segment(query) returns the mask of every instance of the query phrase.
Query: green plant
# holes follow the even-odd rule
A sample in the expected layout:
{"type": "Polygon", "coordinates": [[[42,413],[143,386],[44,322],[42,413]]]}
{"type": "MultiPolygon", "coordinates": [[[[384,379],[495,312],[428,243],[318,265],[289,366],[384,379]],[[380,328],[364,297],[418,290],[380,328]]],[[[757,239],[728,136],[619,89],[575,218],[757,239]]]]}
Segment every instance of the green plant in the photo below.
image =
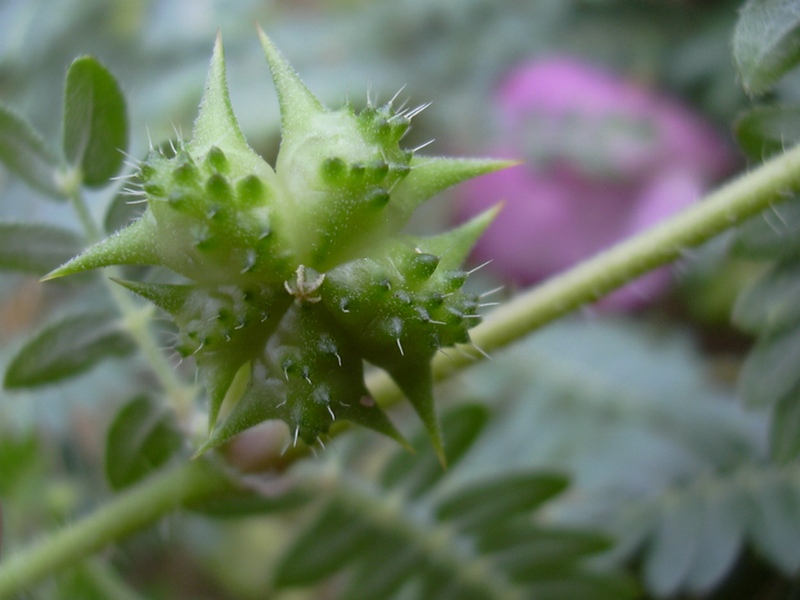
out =
{"type": "MultiPolygon", "coordinates": [[[[104,507],[26,551],[4,557],[0,565],[0,598],[23,591],[45,576],[83,560],[78,570],[61,579],[63,597],[92,588],[99,596],[123,585],[88,555],[180,508],[211,516],[275,513],[317,503],[317,514],[277,561],[276,588],[315,583],[346,567],[354,570],[345,597],[604,598],[634,597],[639,590],[620,562],[611,568],[590,559],[624,541],[625,557],[645,539],[656,540],[646,561],[644,583],[653,593],[668,594],[683,588],[705,592],[725,575],[745,538],[787,575],[798,567],[790,527],[796,527],[797,381],[795,247],[785,243],[797,221],[795,193],[800,189],[800,149],[777,152],[764,165],[732,181],[684,213],[511,300],[481,320],[481,294],[470,290],[462,263],[493,212],[446,233],[426,238],[400,232],[418,205],[453,184],[508,165],[502,161],[429,158],[401,146],[411,118],[419,112],[370,101],[364,109],[325,110],[262,33],[281,108],[283,140],[274,169],[249,147],[233,115],[227,89],[221,41],[216,44],[207,86],[192,137],[157,146],[120,178],[128,135],[124,96],[108,70],[90,56],[76,60],[66,75],[62,150],[56,153],[20,115],[0,105],[0,161],[48,198],[70,201],[83,226],[83,237],[53,225],[0,223],[0,267],[54,279],[106,266],[109,277],[82,276],[84,310],[59,316],[18,349],[5,372],[5,389],[35,388],[83,373],[109,356],[143,356],[157,384],[141,386],[120,408],[108,431],[105,469],[109,485],[120,493],[104,507]],[[565,526],[546,522],[544,501],[558,505],[569,482],[565,475],[525,465],[490,476],[469,471],[469,451],[491,437],[486,410],[469,404],[449,410],[439,423],[433,403],[433,383],[764,211],[777,211],[786,230],[749,225],[737,244],[749,257],[758,252],[777,262],[770,275],[738,301],[737,320],[763,336],[744,371],[743,389],[758,402],[774,404],[770,459],[762,456],[739,431],[714,438],[713,481],[674,490],[670,512],[656,502],[606,523],[590,520],[565,526]],[[735,515],[707,570],[670,560],[687,547],[705,548],[694,536],[720,489],[757,507],[747,535],[735,515]],[[119,178],[127,194],[147,208],[121,230],[106,238],[83,196],[88,188],[116,193],[119,178]],[[196,361],[208,404],[208,419],[196,418],[203,392],[170,366],[152,322],[156,307],[172,317],[177,354],[196,361]],[[414,449],[380,450],[375,439],[352,432],[341,446],[342,458],[300,459],[346,429],[343,420],[365,425],[414,449]],[[408,443],[383,412],[405,396],[421,419],[426,432],[408,443]],[[267,447],[258,455],[258,469],[275,474],[267,483],[250,478],[240,448],[256,439],[267,447]],[[763,477],[770,483],[758,494],[747,486],[763,477]],[[635,521],[636,533],[625,540],[625,526],[635,521]],[[386,556],[393,557],[392,570],[382,570],[386,556]]],[[[735,46],[747,88],[762,91],[795,63],[793,30],[759,53],[751,48],[769,37],[748,29],[770,17],[771,2],[748,2],[735,46]],[[742,61],[742,56],[764,56],[762,62],[742,61]]],[[[25,472],[39,469],[35,443],[9,436],[0,445],[3,495],[24,488],[25,472]]],[[[775,120],[756,112],[739,123],[746,143],[775,149],[775,120]]],[[[786,111],[776,128],[790,131],[796,112],[786,111]]]]}

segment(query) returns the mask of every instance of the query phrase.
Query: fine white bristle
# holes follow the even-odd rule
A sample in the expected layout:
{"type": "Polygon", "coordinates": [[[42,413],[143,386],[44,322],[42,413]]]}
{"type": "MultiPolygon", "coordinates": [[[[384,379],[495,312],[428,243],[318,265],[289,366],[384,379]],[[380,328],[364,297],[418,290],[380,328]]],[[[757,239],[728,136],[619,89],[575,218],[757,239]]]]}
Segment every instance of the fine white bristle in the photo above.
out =
{"type": "Polygon", "coordinates": [[[487,297],[503,290],[506,286],[502,285],[487,291],[477,296],[481,299],[487,297]]]}
{"type": "Polygon", "coordinates": [[[486,266],[492,262],[492,259],[490,259],[468,271],[467,272],[468,276],[476,272],[486,266]]]}
{"type": "Polygon", "coordinates": [[[404,90],[405,89],[407,84],[404,84],[392,97],[388,102],[387,104],[391,107],[393,103],[397,98],[404,90]]]}
{"type": "Polygon", "coordinates": [[[416,147],[411,150],[412,153],[416,153],[421,150],[432,144],[435,140],[436,139],[432,139],[416,147]]]}

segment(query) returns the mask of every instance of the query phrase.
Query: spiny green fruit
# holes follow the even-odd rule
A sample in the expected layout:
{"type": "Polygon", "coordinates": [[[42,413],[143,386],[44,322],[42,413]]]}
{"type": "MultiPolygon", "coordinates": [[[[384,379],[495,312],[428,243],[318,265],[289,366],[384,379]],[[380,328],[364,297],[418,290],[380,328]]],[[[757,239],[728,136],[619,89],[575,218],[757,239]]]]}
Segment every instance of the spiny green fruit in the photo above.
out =
{"type": "Polygon", "coordinates": [[[438,192],[461,181],[508,166],[509,162],[422,157],[400,145],[416,110],[394,109],[392,101],[357,112],[349,103],[339,110],[327,110],[307,88],[263,33],[259,32],[278,95],[281,112],[282,141],[274,170],[248,146],[233,115],[226,84],[222,43],[217,39],[207,85],[190,142],[179,141],[173,156],[153,149],[132,178],[148,207],[140,219],[51,273],[52,278],[115,264],[163,265],[191,281],[179,285],[121,281],[117,282],[171,314],[179,329],[177,352],[194,357],[208,390],[210,438],[202,449],[214,448],[241,431],[267,419],[284,419],[297,437],[312,445],[337,420],[351,420],[402,441],[401,436],[369,395],[364,383],[364,360],[386,370],[401,387],[424,422],[442,459],[443,449],[433,404],[430,359],[440,347],[469,342],[468,329],[479,321],[477,298],[461,290],[468,275],[460,265],[493,215],[491,211],[450,232],[424,239],[400,234],[414,209],[438,192]],[[247,384],[224,417],[219,413],[237,375],[245,369],[247,384]]]}

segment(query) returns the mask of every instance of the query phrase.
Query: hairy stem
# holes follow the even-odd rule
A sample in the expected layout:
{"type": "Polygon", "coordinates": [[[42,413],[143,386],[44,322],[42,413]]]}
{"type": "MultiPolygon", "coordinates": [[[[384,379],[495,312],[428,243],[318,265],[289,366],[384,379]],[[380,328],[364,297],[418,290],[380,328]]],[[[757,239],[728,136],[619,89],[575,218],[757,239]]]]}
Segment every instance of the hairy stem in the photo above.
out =
{"type": "MultiPolygon", "coordinates": [[[[472,330],[474,342],[486,351],[495,350],[525,336],[535,329],[582,305],[593,301],[647,272],[677,258],[686,250],[700,244],[800,191],[800,146],[723,186],[691,208],[653,228],[630,239],[525,293],[490,314],[482,325],[472,330]]],[[[188,501],[212,497],[232,484],[201,459],[158,474],[73,526],[55,534],[49,539],[0,563],[0,598],[24,589],[45,576],[134,531],[147,526],[188,501]]],[[[465,345],[464,350],[473,356],[436,357],[433,371],[439,380],[473,363],[484,355],[465,345]]],[[[401,399],[401,393],[383,373],[377,373],[369,377],[368,386],[380,403],[386,407],[401,399]]],[[[261,463],[262,467],[282,468],[305,454],[300,449],[293,449],[286,453],[276,451],[261,463]]]]}
{"type": "Polygon", "coordinates": [[[24,591],[46,576],[81,560],[112,542],[152,524],[166,514],[194,499],[214,496],[232,485],[231,481],[218,470],[212,467],[206,459],[192,461],[164,470],[137,486],[119,495],[116,499],[86,518],[53,534],[25,551],[10,555],[0,564],[0,599],[10,598],[12,594],[24,591]]]}
{"type": "MultiPolygon", "coordinates": [[[[117,267],[107,267],[106,272],[109,277],[103,277],[104,283],[121,314],[123,324],[139,347],[141,352],[164,391],[169,402],[181,423],[187,424],[191,415],[191,409],[196,392],[192,387],[183,382],[176,372],[169,365],[152,330],[150,318],[153,312],[152,306],[140,306],[128,292],[112,281],[112,278],[125,279],[117,267]]],[[[78,187],[73,185],[74,189],[70,191],[70,199],[87,236],[87,240],[92,244],[102,240],[102,233],[95,222],[78,187]]]]}
{"type": "MultiPolygon", "coordinates": [[[[489,314],[481,324],[470,331],[472,340],[483,352],[467,345],[461,351],[436,356],[433,362],[434,378],[441,380],[485,357],[484,353],[501,348],[581,306],[591,303],[627,283],[652,270],[675,260],[686,252],[778,203],[791,198],[800,191],[800,145],[748,172],[739,176],[687,209],[644,232],[634,236],[558,275],[522,293],[489,314]]],[[[384,407],[403,399],[401,392],[385,374],[377,373],[368,380],[368,386],[384,407]]]]}

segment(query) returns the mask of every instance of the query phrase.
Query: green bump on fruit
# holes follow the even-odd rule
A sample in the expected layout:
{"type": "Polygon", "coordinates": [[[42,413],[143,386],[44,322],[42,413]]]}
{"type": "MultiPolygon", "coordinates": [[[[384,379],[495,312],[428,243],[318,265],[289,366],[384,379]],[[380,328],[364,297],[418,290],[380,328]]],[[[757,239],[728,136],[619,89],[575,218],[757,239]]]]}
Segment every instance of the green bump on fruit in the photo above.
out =
{"type": "Polygon", "coordinates": [[[252,425],[253,420],[281,419],[287,422],[295,437],[313,445],[337,420],[348,420],[375,430],[404,443],[403,438],[370,396],[363,382],[363,362],[357,350],[343,333],[326,323],[327,317],[324,310],[312,304],[295,303],[286,312],[277,331],[272,335],[259,356],[255,358],[249,386],[233,410],[212,435],[207,447],[215,447],[252,425]]]}
{"type": "Polygon", "coordinates": [[[478,297],[462,289],[469,275],[461,265],[497,210],[488,211],[454,230],[431,237],[416,237],[400,234],[415,209],[437,193],[461,181],[514,164],[506,161],[422,157],[402,146],[402,139],[418,109],[395,109],[391,102],[357,111],[349,103],[335,111],[323,106],[260,29],[261,42],[279,99],[282,140],[274,169],[249,147],[233,113],[227,87],[221,38],[216,41],[207,83],[190,141],[178,140],[171,154],[152,148],[132,179],[148,207],[139,220],[90,248],[46,277],[53,278],[111,265],[132,264],[162,266],[186,278],[185,284],[117,282],[170,314],[178,328],[176,352],[195,361],[208,394],[210,436],[200,452],[219,446],[240,432],[270,418],[287,421],[296,440],[316,445],[336,421],[352,421],[403,442],[403,438],[369,394],[364,384],[364,362],[384,368],[406,394],[426,428],[443,463],[445,455],[434,406],[430,360],[440,348],[469,341],[469,329],[480,321],[478,297]]]}
{"type": "Polygon", "coordinates": [[[209,426],[213,428],[226,393],[234,377],[241,367],[258,356],[260,350],[280,324],[280,320],[274,317],[287,309],[292,299],[275,286],[250,286],[246,287],[160,284],[115,280],[121,285],[152,302],[172,316],[179,328],[179,338],[175,348],[183,357],[194,356],[209,394],[209,426]]]}

